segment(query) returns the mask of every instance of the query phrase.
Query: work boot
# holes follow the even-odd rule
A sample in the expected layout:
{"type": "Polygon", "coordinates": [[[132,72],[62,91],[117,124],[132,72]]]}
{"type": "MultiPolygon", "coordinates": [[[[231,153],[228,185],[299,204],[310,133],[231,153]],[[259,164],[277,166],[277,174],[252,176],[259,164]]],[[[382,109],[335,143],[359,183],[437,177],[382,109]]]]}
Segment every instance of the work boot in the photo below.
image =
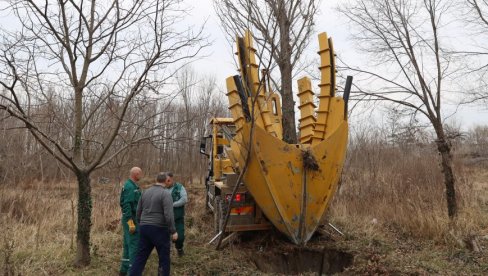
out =
{"type": "Polygon", "coordinates": [[[182,257],[184,254],[184,252],[182,248],[178,249],[177,250],[178,257],[182,257]]]}

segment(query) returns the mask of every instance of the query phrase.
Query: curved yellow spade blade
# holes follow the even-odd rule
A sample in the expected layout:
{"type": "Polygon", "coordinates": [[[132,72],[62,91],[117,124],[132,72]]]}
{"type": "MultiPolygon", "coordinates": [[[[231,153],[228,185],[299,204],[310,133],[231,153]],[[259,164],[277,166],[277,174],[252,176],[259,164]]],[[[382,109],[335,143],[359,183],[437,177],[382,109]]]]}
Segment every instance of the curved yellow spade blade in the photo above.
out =
{"type": "MultiPolygon", "coordinates": [[[[347,121],[343,121],[326,139],[314,146],[303,150],[299,145],[288,144],[268,133],[260,127],[255,126],[252,141],[251,154],[247,171],[244,176],[244,182],[256,201],[267,217],[277,229],[286,235],[296,244],[303,244],[308,241],[315,230],[336,188],[344,161],[348,132],[347,121]],[[304,150],[308,150],[310,154],[314,157],[318,170],[304,169],[303,158],[304,150]]],[[[244,144],[248,144],[250,135],[250,124],[246,123],[243,128],[241,137],[244,144]]]]}

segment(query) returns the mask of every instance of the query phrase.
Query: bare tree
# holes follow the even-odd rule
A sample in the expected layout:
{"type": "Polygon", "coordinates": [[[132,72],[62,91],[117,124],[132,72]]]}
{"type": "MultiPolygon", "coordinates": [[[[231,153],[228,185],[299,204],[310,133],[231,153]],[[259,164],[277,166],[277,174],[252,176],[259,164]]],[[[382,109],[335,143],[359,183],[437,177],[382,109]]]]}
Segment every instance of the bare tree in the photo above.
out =
{"type": "Polygon", "coordinates": [[[370,68],[364,69],[345,65],[343,69],[352,70],[358,75],[356,79],[357,87],[356,95],[362,99],[377,102],[385,102],[408,115],[424,115],[435,131],[437,150],[440,155],[440,162],[443,174],[446,193],[448,215],[451,219],[457,214],[457,208],[455,186],[455,179],[452,164],[451,145],[446,136],[442,110],[443,103],[448,93],[447,87],[456,70],[453,59],[443,43],[444,20],[451,7],[451,2],[447,0],[355,0],[341,7],[338,10],[351,21],[357,32],[352,35],[362,51],[372,56],[370,68]]]}
{"type": "Polygon", "coordinates": [[[390,144],[398,146],[406,151],[419,146],[423,144],[427,144],[431,139],[425,131],[426,127],[421,124],[416,116],[413,116],[405,118],[402,114],[398,112],[394,108],[387,111],[386,126],[383,133],[387,133],[386,139],[390,144]]]}
{"type": "Polygon", "coordinates": [[[470,28],[470,34],[482,41],[476,47],[468,51],[463,51],[459,53],[469,61],[470,73],[476,77],[473,87],[468,90],[468,94],[466,102],[479,102],[488,103],[488,49],[485,42],[487,38],[488,24],[488,0],[465,0],[467,5],[463,17],[470,28]]]}
{"type": "MultiPolygon", "coordinates": [[[[184,119],[188,122],[196,120],[195,116],[199,116],[194,112],[194,103],[196,99],[195,90],[197,83],[196,75],[194,71],[191,70],[191,68],[187,67],[177,76],[177,81],[180,94],[183,102],[184,114],[184,119]]],[[[193,155],[196,150],[192,146],[194,143],[194,136],[192,132],[194,127],[191,123],[187,123],[185,128],[184,135],[187,140],[187,150],[185,154],[179,154],[183,157],[185,155],[186,163],[185,161],[186,167],[185,173],[189,178],[191,184],[193,180],[194,162],[193,155]]]]}
{"type": "Polygon", "coordinates": [[[139,99],[152,95],[158,96],[164,87],[165,83],[177,69],[176,64],[195,57],[206,44],[201,27],[195,32],[190,28],[184,28],[180,23],[185,13],[180,0],[122,1],[68,1],[44,2],[30,0],[26,1],[10,1],[6,11],[15,15],[21,27],[14,31],[1,29],[0,83],[8,92],[1,95],[0,110],[5,110],[9,115],[22,121],[34,138],[53,156],[76,175],[78,183],[78,219],[76,264],[82,266],[90,264],[89,244],[92,208],[90,174],[95,170],[102,167],[124,150],[141,141],[145,141],[155,133],[141,131],[145,121],[151,117],[141,118],[134,110],[138,109],[139,99]],[[31,116],[29,109],[32,104],[52,106],[48,91],[53,86],[56,96],[71,102],[70,113],[56,113],[58,126],[64,128],[66,136],[54,138],[40,118],[31,116]],[[59,118],[67,116],[67,123],[59,118]],[[89,132],[97,134],[88,137],[89,132]]]}
{"type": "Polygon", "coordinates": [[[256,42],[262,51],[258,51],[260,59],[269,58],[273,63],[268,69],[272,71],[276,65],[279,70],[279,82],[276,86],[282,97],[282,110],[283,140],[289,143],[297,143],[297,132],[295,122],[295,104],[292,91],[293,71],[297,69],[299,62],[304,50],[307,46],[313,30],[315,17],[318,11],[319,0],[303,1],[281,0],[262,0],[258,1],[240,0],[235,1],[229,0],[214,0],[214,7],[226,33],[231,37],[235,38],[237,34],[242,35],[246,29],[251,29],[256,42]],[[274,35],[276,28],[278,35],[274,35]]]}

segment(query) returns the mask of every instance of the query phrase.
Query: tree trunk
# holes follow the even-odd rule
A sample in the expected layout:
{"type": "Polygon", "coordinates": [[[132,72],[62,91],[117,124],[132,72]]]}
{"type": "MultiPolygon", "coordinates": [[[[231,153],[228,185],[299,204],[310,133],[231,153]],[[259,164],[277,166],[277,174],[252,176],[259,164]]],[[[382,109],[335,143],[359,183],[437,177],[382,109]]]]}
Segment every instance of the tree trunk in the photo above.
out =
{"type": "Polygon", "coordinates": [[[286,65],[281,67],[281,79],[282,89],[281,93],[282,97],[282,118],[283,136],[283,140],[288,143],[293,144],[297,143],[297,136],[295,122],[295,113],[294,109],[295,105],[293,98],[291,70],[291,65],[286,65]]]}
{"type": "Polygon", "coordinates": [[[285,7],[282,3],[279,8],[279,13],[278,17],[280,33],[280,49],[281,49],[279,65],[281,76],[282,114],[283,140],[288,143],[293,144],[298,143],[295,122],[295,103],[293,99],[292,82],[291,46],[290,41],[290,22],[287,17],[285,7]]]}
{"type": "Polygon", "coordinates": [[[452,219],[456,216],[457,212],[457,204],[455,190],[455,180],[453,171],[452,166],[452,162],[451,147],[445,137],[444,131],[442,125],[436,124],[435,128],[437,136],[437,148],[441,158],[441,162],[442,172],[444,176],[444,182],[446,190],[446,195],[448,214],[449,218],[452,219]]]}
{"type": "Polygon", "coordinates": [[[90,235],[91,221],[92,203],[91,194],[90,173],[84,172],[77,172],[78,188],[78,216],[77,239],[77,252],[75,261],[75,265],[81,267],[86,266],[90,264],[90,235]]]}

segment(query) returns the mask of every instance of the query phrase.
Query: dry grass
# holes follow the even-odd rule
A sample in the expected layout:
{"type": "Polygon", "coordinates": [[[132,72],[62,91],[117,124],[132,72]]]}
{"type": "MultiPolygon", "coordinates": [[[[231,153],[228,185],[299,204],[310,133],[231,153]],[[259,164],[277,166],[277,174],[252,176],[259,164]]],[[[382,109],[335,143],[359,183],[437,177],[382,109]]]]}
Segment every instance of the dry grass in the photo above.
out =
{"type": "MultiPolygon", "coordinates": [[[[356,252],[362,259],[367,261],[356,273],[387,273],[382,269],[389,266],[393,272],[408,273],[455,273],[488,273],[488,266],[481,264],[487,261],[482,252],[474,251],[488,249],[488,211],[488,179],[485,165],[465,167],[465,160],[455,155],[456,184],[459,209],[459,216],[453,221],[449,221],[442,177],[434,149],[426,148],[399,149],[370,144],[361,146],[360,150],[350,150],[348,157],[348,163],[344,171],[342,185],[333,202],[328,218],[346,232],[348,236],[344,246],[352,250],[363,249],[356,252]],[[457,262],[452,259],[455,254],[467,254],[466,261],[457,262]]],[[[357,262],[356,267],[362,266],[357,262]]]]}
{"type": "Polygon", "coordinates": [[[377,159],[370,156],[351,156],[350,163],[345,170],[342,184],[333,206],[333,216],[338,219],[343,218],[356,221],[361,225],[367,225],[380,223],[395,228],[407,234],[420,237],[437,238],[439,231],[447,222],[447,215],[443,193],[442,178],[436,165],[436,161],[432,159],[416,157],[412,154],[408,155],[393,151],[398,151],[393,149],[384,151],[377,159]],[[356,160],[364,157],[368,160],[356,160]]]}
{"type": "MultiPolygon", "coordinates": [[[[76,237],[76,187],[74,183],[61,183],[49,185],[40,183],[23,185],[15,187],[5,187],[0,190],[0,224],[6,226],[0,233],[0,267],[9,275],[117,275],[122,251],[119,198],[120,185],[93,185],[92,245],[92,265],[82,270],[76,269],[72,264],[75,255],[76,237]]],[[[176,275],[213,274],[230,274],[237,269],[245,274],[251,273],[249,263],[237,260],[242,256],[235,248],[227,248],[222,252],[218,252],[205,245],[213,235],[212,223],[213,219],[202,207],[204,198],[200,196],[203,192],[203,187],[189,187],[190,199],[187,215],[187,255],[180,259],[173,255],[173,270],[176,275]]],[[[154,251],[147,266],[148,276],[157,270],[157,256],[154,251]]]]}
{"type": "MultiPolygon", "coordinates": [[[[331,206],[328,218],[346,234],[346,238],[338,242],[331,242],[319,237],[311,242],[310,246],[330,246],[355,254],[354,265],[348,270],[348,274],[487,274],[488,269],[486,253],[478,252],[471,247],[473,240],[481,249],[488,250],[488,228],[488,173],[485,166],[466,165],[460,158],[456,163],[457,186],[460,205],[460,215],[454,223],[450,223],[447,218],[443,186],[435,155],[429,153],[430,149],[407,150],[382,148],[372,146],[350,151],[341,188],[331,206]]],[[[120,186],[116,184],[93,184],[92,265],[82,270],[77,269],[71,264],[75,254],[76,187],[74,183],[29,183],[0,188],[0,223],[3,227],[0,233],[0,268],[8,275],[117,275],[121,251],[120,209],[118,205],[120,186]]],[[[268,236],[243,241],[218,252],[205,244],[213,237],[212,223],[213,219],[204,209],[204,187],[198,183],[188,187],[190,200],[187,210],[187,255],[183,258],[172,257],[174,275],[209,275],[258,274],[249,257],[261,247],[250,243],[258,241],[268,244],[268,236]]],[[[157,261],[154,253],[147,265],[147,276],[156,271],[157,261]]]]}

